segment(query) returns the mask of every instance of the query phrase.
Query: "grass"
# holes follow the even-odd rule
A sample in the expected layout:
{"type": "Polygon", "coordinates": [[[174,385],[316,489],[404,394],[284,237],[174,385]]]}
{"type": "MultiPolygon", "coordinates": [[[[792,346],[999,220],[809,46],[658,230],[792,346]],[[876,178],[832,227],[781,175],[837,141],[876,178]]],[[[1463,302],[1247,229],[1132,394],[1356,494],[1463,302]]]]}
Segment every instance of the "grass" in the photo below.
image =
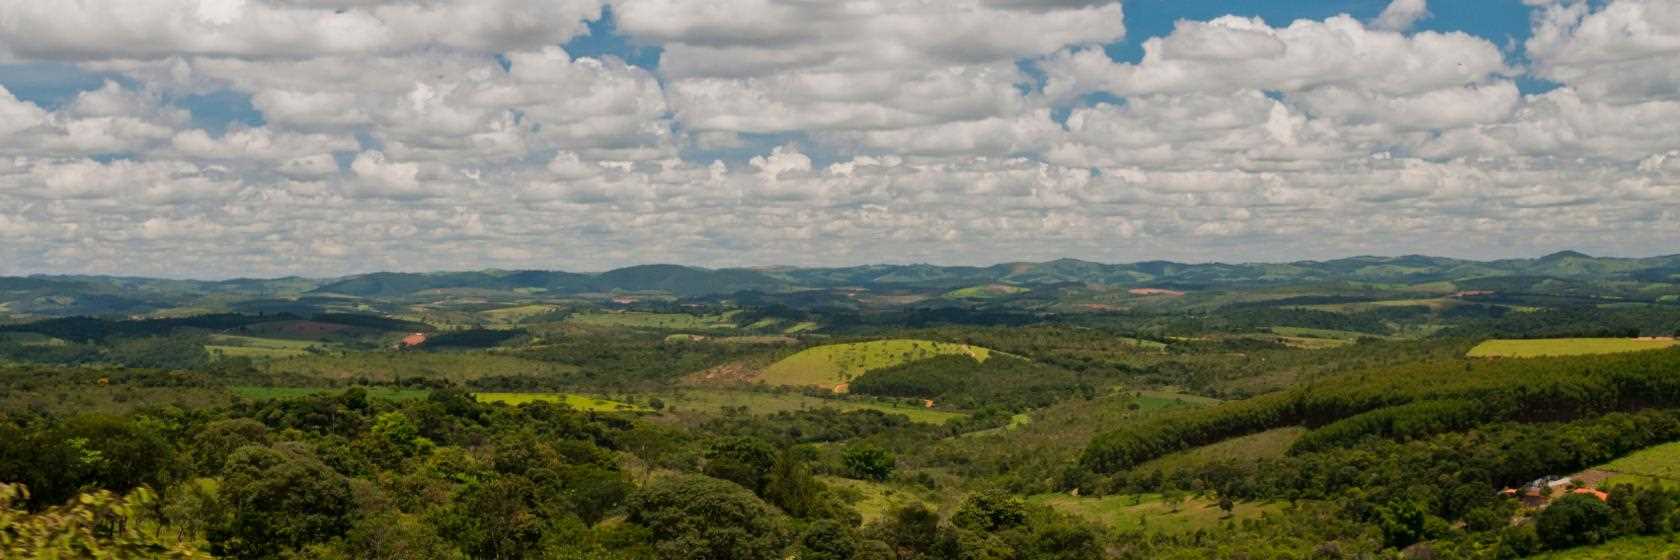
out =
{"type": "Polygon", "coordinates": [[[494,323],[508,325],[517,324],[527,319],[550,313],[560,309],[560,306],[543,304],[524,305],[480,311],[479,314],[494,323]]]}
{"type": "Polygon", "coordinates": [[[1185,405],[1200,406],[1217,404],[1222,401],[1213,398],[1184,393],[1169,389],[1161,390],[1146,390],[1134,391],[1137,395],[1135,400],[1139,411],[1150,411],[1185,405]]]}
{"type": "Polygon", "coordinates": [[[1387,338],[1386,336],[1368,333],[1338,330],[1295,327],[1270,327],[1270,331],[1275,334],[1288,337],[1311,338],[1352,341],[1362,338],[1387,338]]]}
{"type": "Polygon", "coordinates": [[[704,316],[676,313],[657,313],[626,311],[624,312],[590,313],[573,315],[566,322],[580,325],[606,327],[688,330],[704,330],[733,329],[737,327],[728,321],[732,313],[704,316]]]}
{"type": "Polygon", "coordinates": [[[820,327],[819,323],[807,321],[797,323],[783,330],[783,334],[794,334],[816,330],[820,327]]]}
{"type": "Polygon", "coordinates": [[[1527,339],[1519,340],[1495,339],[1482,342],[1468,352],[1468,357],[1513,357],[1517,358],[1605,354],[1660,349],[1675,346],[1676,340],[1644,340],[1628,338],[1560,338],[1556,339],[1527,339]]]}
{"type": "Polygon", "coordinates": [[[1632,484],[1638,486],[1650,486],[1660,484],[1672,485],[1680,484],[1680,441],[1646,448],[1594,468],[1614,474],[1598,485],[1602,488],[1608,488],[1620,484],[1632,484]]]}
{"type": "Polygon", "coordinates": [[[332,347],[315,341],[224,335],[217,334],[210,337],[211,343],[204,348],[214,356],[261,358],[287,358],[308,355],[311,347],[325,349],[332,347]]]}
{"type": "Polygon", "coordinates": [[[727,407],[745,407],[753,414],[770,414],[778,412],[825,408],[832,408],[843,411],[864,410],[874,410],[890,414],[901,414],[918,423],[942,424],[967,415],[962,413],[905,405],[868,401],[857,398],[838,399],[820,398],[792,392],[787,393],[714,389],[695,389],[666,394],[652,394],[646,396],[659,398],[678,410],[701,410],[711,412],[727,407]]]}
{"type": "Polygon", "coordinates": [[[1004,284],[988,284],[957,289],[944,293],[943,297],[949,299],[989,299],[1030,291],[1026,288],[1004,284]]]}
{"type": "MultiPolygon", "coordinates": [[[[348,388],[277,387],[259,386],[236,386],[229,388],[233,393],[241,397],[252,400],[289,399],[304,397],[324,393],[340,393],[348,388]]],[[[373,386],[363,388],[371,398],[398,401],[425,398],[431,391],[423,389],[404,389],[389,387],[373,386]]]]}
{"type": "Polygon", "coordinates": [[[292,373],[309,376],[336,379],[348,379],[363,377],[377,381],[392,381],[399,377],[441,378],[459,382],[489,376],[564,376],[578,371],[575,366],[483,352],[463,352],[383,351],[325,355],[312,355],[273,361],[263,365],[264,370],[274,373],[292,373]]]}
{"type": "Polygon", "coordinates": [[[1530,558],[1537,560],[1617,560],[1634,558],[1660,560],[1671,557],[1676,551],[1680,551],[1680,542],[1676,542],[1673,535],[1666,536],[1634,537],[1615,539],[1603,544],[1541,554],[1530,558]]]}
{"type": "Polygon", "coordinates": [[[867,371],[901,364],[942,355],[969,355],[982,362],[989,357],[989,350],[981,347],[923,340],[897,339],[865,342],[827,345],[806,349],[773,364],[766,368],[760,379],[770,385],[815,386],[829,387],[848,382],[853,378],[867,371]]]}
{"type": "Polygon", "coordinates": [[[1265,513],[1280,510],[1280,505],[1266,503],[1236,503],[1230,518],[1218,507],[1216,498],[1188,498],[1178,502],[1160,494],[1139,494],[1107,496],[1099,498],[1089,498],[1058,494],[1030,496],[1029,502],[1044,505],[1066,514],[1073,515],[1120,532],[1159,532],[1179,534],[1215,529],[1227,521],[1237,522],[1261,517],[1265,513]]]}
{"type": "Polygon", "coordinates": [[[622,411],[645,412],[653,410],[648,407],[573,393],[492,393],[475,393],[476,398],[479,402],[492,403],[505,403],[513,406],[533,402],[543,402],[562,403],[574,409],[584,411],[622,411]]]}
{"type": "Polygon", "coordinates": [[[818,480],[837,492],[844,498],[848,498],[852,506],[862,517],[865,524],[884,518],[889,511],[915,503],[922,503],[933,509],[935,505],[908,492],[899,490],[884,484],[850,479],[832,476],[817,476],[818,480]]]}
{"type": "Polygon", "coordinates": [[[1286,427],[1229,439],[1219,442],[1167,455],[1139,465],[1133,470],[1137,472],[1156,470],[1168,472],[1224,461],[1235,461],[1283,457],[1293,443],[1308,431],[1303,427],[1286,427]]]}

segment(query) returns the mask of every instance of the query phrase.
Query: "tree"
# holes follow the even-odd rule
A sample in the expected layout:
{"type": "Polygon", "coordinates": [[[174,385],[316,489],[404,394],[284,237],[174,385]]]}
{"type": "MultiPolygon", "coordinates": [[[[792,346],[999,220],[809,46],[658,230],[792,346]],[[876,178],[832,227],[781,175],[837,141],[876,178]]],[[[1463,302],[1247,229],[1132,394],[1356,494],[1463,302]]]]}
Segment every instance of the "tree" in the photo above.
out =
{"type": "Polygon", "coordinates": [[[800,518],[807,518],[820,509],[819,501],[824,488],[822,484],[815,479],[804,457],[806,451],[799,448],[788,448],[779,453],[768,475],[763,495],[766,500],[780,508],[789,515],[800,518]]]}
{"type": "Polygon", "coordinates": [[[842,462],[850,476],[859,479],[879,481],[884,481],[890,476],[896,465],[896,460],[890,452],[873,446],[865,445],[854,445],[847,448],[842,455],[842,462]]]}
{"type": "Polygon", "coordinates": [[[989,490],[970,496],[964,500],[952,518],[953,524],[964,529],[988,532],[1010,529],[1026,523],[1025,505],[1022,501],[999,490],[989,490]]]}
{"type": "Polygon", "coordinates": [[[628,521],[651,530],[655,549],[662,558],[686,560],[763,560],[778,559],[787,540],[784,522],[776,511],[738,485],[712,478],[692,475],[681,475],[655,480],[631,496],[627,503],[628,521]]]}
{"type": "Polygon", "coordinates": [[[797,542],[798,553],[797,557],[801,560],[852,560],[858,549],[857,540],[849,528],[833,520],[819,520],[810,524],[800,535],[797,542]]]}
{"type": "Polygon", "coordinates": [[[762,497],[771,470],[777,459],[775,449],[768,443],[760,439],[749,437],[729,437],[713,445],[705,454],[706,462],[703,472],[709,476],[734,482],[762,497]]]}
{"type": "Polygon", "coordinates": [[[1537,515],[1535,526],[1540,539],[1548,548],[1561,549],[1579,545],[1600,543],[1608,537],[1612,510],[1608,505],[1593,496],[1581,494],[1571,494],[1554,501],[1537,515]]]}
{"type": "Polygon", "coordinates": [[[214,555],[260,558],[277,556],[286,550],[342,536],[350,525],[349,516],[353,506],[349,481],[298,447],[287,446],[280,449],[247,445],[237,450],[227,460],[219,498],[232,510],[226,525],[212,528],[208,535],[214,555]]]}

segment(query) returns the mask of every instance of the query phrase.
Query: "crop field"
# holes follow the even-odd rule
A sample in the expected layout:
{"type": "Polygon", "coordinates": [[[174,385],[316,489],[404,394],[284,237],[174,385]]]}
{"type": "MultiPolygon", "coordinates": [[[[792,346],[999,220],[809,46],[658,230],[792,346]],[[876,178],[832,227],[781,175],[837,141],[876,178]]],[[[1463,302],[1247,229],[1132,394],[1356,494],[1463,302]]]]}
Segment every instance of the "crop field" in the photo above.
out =
{"type": "Polygon", "coordinates": [[[766,368],[760,380],[772,385],[813,386],[831,387],[846,382],[869,370],[893,366],[942,355],[968,355],[982,362],[989,357],[989,350],[982,347],[922,340],[896,339],[865,342],[827,345],[806,349],[773,364],[766,368]]]}
{"type": "Polygon", "coordinates": [[[1244,502],[1236,504],[1229,519],[1213,498],[1185,498],[1174,499],[1160,494],[1111,495],[1099,498],[1076,497],[1064,494],[1047,494],[1030,497],[1028,502],[1048,506],[1060,512],[1075,516],[1123,532],[1155,531],[1174,533],[1189,533],[1217,528],[1225,520],[1239,521],[1260,518],[1265,512],[1281,510],[1281,506],[1277,504],[1244,502]]]}
{"type": "Polygon", "coordinates": [[[1582,547],[1561,551],[1542,554],[1530,557],[1535,560],[1601,560],[1650,559],[1659,560],[1671,557],[1665,555],[1680,551],[1680,543],[1671,536],[1632,537],[1616,539],[1599,545],[1582,547]]]}
{"type": "Polygon", "coordinates": [[[626,312],[591,313],[572,315],[565,322],[581,325],[603,327],[638,328],[680,330],[702,330],[735,329],[735,324],[728,322],[729,314],[705,316],[675,313],[626,312]]]}
{"type": "Polygon", "coordinates": [[[724,407],[745,407],[754,414],[770,414],[778,412],[826,408],[832,408],[843,411],[862,410],[875,410],[890,414],[902,414],[917,423],[942,424],[954,419],[965,417],[963,413],[892,403],[872,402],[855,397],[844,399],[819,398],[792,392],[784,393],[717,389],[694,389],[675,393],[646,395],[659,398],[678,411],[685,410],[700,410],[708,412],[715,412],[724,407]]]}
{"type": "Polygon", "coordinates": [[[1677,341],[1670,339],[1596,338],[1561,338],[1557,339],[1527,339],[1519,340],[1497,339],[1482,342],[1468,352],[1468,357],[1511,357],[1516,358],[1604,354],[1661,349],[1675,346],[1677,341]]]}
{"type": "Polygon", "coordinates": [[[1165,472],[1218,462],[1283,457],[1293,443],[1308,431],[1303,427],[1286,427],[1229,439],[1220,442],[1175,453],[1141,464],[1133,469],[1138,472],[1146,472],[1150,470],[1160,470],[1165,472]]]}
{"type": "Polygon", "coordinates": [[[441,378],[459,382],[489,376],[564,376],[578,371],[575,366],[482,352],[393,352],[387,351],[347,354],[311,355],[272,361],[262,366],[265,370],[276,373],[289,373],[333,379],[351,379],[361,377],[377,381],[392,381],[399,377],[441,378]]]}
{"type": "MultiPolygon", "coordinates": [[[[279,387],[255,386],[236,386],[229,388],[234,394],[244,398],[253,400],[286,399],[304,397],[324,393],[342,393],[346,388],[279,387]]],[[[364,388],[370,398],[386,400],[405,400],[425,398],[431,391],[423,389],[403,389],[388,387],[373,386],[364,388]]]]}
{"type": "Polygon", "coordinates": [[[314,341],[223,335],[211,335],[211,344],[204,347],[212,356],[223,357],[276,358],[288,358],[307,355],[311,346],[326,349],[332,347],[314,341]]]}
{"type": "Polygon", "coordinates": [[[646,412],[653,410],[645,406],[598,398],[586,395],[567,393],[520,393],[487,392],[474,394],[479,402],[494,403],[503,403],[514,406],[532,402],[545,402],[562,403],[576,410],[609,412],[616,411],[646,412]]]}

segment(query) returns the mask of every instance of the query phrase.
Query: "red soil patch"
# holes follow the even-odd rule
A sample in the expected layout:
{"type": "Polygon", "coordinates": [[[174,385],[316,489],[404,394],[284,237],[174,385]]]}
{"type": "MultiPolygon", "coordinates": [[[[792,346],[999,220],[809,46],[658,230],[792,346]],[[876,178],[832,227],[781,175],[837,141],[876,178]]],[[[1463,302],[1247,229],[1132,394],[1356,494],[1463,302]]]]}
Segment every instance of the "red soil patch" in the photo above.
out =
{"type": "Polygon", "coordinates": [[[1127,291],[1133,295],[1144,296],[1159,295],[1175,297],[1185,296],[1185,292],[1173,290],[1157,288],[1134,288],[1127,291]]]}
{"type": "Polygon", "coordinates": [[[426,342],[427,338],[425,334],[421,333],[413,333],[400,340],[400,345],[404,347],[411,347],[420,345],[426,342]]]}

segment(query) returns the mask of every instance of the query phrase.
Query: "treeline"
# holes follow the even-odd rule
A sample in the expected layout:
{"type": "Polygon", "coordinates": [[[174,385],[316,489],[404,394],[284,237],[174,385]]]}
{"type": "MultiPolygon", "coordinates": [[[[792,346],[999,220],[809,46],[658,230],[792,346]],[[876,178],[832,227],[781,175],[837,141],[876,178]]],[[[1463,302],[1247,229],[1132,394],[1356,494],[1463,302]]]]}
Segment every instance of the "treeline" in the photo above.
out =
{"type": "Polygon", "coordinates": [[[1097,435],[1087,447],[1080,462],[1098,472],[1117,472],[1168,453],[1269,429],[1295,425],[1322,427],[1348,419],[1322,436],[1309,436],[1303,450],[1348,442],[1368,436],[1415,437],[1499,418],[1533,421],[1562,420],[1608,412],[1658,406],[1680,406],[1680,351],[1657,351],[1608,356],[1522,360],[1436,361],[1343,374],[1323,381],[1212,408],[1164,414],[1149,421],[1097,435]],[[1432,405],[1415,405],[1356,419],[1349,418],[1375,410],[1427,401],[1459,401],[1432,405]]]}
{"type": "Polygon", "coordinates": [[[1680,306],[1638,306],[1606,308],[1595,305],[1576,305],[1567,307],[1547,308],[1532,312],[1506,314],[1497,320],[1467,324],[1443,331],[1440,336],[1490,338],[1632,337],[1643,336],[1680,336],[1680,306]]]}
{"type": "Polygon", "coordinates": [[[859,497],[819,481],[818,472],[881,481],[896,476],[894,454],[858,438],[909,437],[903,418],[875,413],[799,412],[772,418],[727,418],[697,431],[644,422],[630,416],[579,412],[555,404],[484,405],[458,389],[440,388],[421,400],[379,401],[354,388],[340,393],[243,403],[220,409],[151,409],[134,416],[4,414],[0,423],[0,535],[30,537],[0,541],[0,553],[25,557],[90,555],[95,550],[138,556],[171,552],[181,557],[278,558],[539,558],[753,560],[993,557],[999,552],[1030,551],[1035,558],[1096,559],[1102,555],[1100,530],[1008,496],[986,493],[963,500],[949,520],[919,505],[893,509],[880,521],[865,525],[852,505],[859,497]],[[96,520],[102,525],[84,532],[74,519],[96,520]],[[797,445],[802,441],[832,442],[821,448],[797,445]]]}
{"type": "Polygon", "coordinates": [[[1665,534],[1680,530],[1680,493],[1660,488],[1612,487],[1607,502],[1581,494],[1560,499],[1525,523],[1512,523],[1520,508],[1516,498],[1500,495],[1499,488],[1519,486],[1541,476],[1575,472],[1649,446],[1680,438],[1680,409],[1650,410],[1631,413],[1614,413],[1566,423],[1501,423],[1409,441],[1367,440],[1357,445],[1267,460],[1209,463],[1170,472],[1129,472],[1086,484],[1102,492],[1194,492],[1240,500],[1303,500],[1325,504],[1330,518],[1306,519],[1296,511],[1270,527],[1253,527],[1239,534],[1211,534],[1202,542],[1158,538],[1152,556],[1177,558],[1168,552],[1205,551],[1239,541],[1282,558],[1310,552],[1327,541],[1346,539],[1357,542],[1359,533],[1374,530],[1379,539],[1374,545],[1442,558],[1513,558],[1600,542],[1619,536],[1665,534]],[[1274,531],[1284,531],[1299,540],[1277,539],[1274,531]]]}

